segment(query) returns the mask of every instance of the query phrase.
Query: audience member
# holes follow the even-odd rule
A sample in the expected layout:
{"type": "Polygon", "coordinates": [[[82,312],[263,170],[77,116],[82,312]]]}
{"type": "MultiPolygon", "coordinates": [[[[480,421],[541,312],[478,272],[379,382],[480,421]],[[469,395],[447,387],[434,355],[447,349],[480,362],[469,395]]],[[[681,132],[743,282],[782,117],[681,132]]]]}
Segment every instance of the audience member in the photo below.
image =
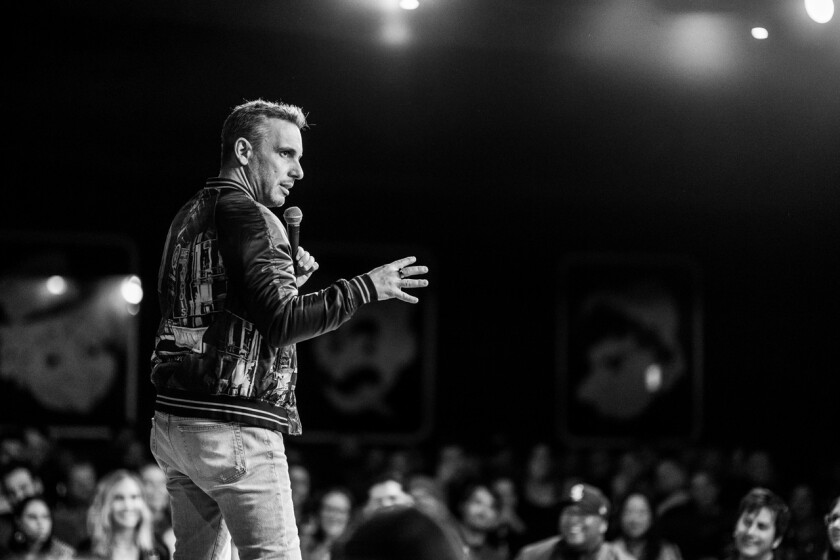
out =
{"type": "Polygon", "coordinates": [[[45,499],[39,496],[30,496],[16,503],[13,513],[14,519],[14,531],[11,539],[7,544],[8,553],[2,557],[7,560],[64,560],[72,558],[75,554],[73,547],[53,536],[52,530],[53,526],[51,510],[45,499]]]}
{"type": "Polygon", "coordinates": [[[143,497],[142,483],[138,476],[127,470],[119,469],[108,474],[99,483],[88,517],[88,530],[90,538],[79,547],[81,553],[86,554],[85,558],[91,558],[109,560],[169,560],[169,553],[165,545],[154,537],[152,514],[143,497]]]}
{"type": "Polygon", "coordinates": [[[827,540],[826,551],[823,557],[824,560],[840,560],[840,495],[832,501],[828,514],[825,517],[825,521],[827,533],[827,540]]]}
{"type": "Polygon", "coordinates": [[[775,493],[763,488],[754,488],[742,500],[739,507],[737,520],[734,531],[734,550],[731,557],[737,560],[773,560],[777,549],[782,541],[790,520],[790,512],[788,506],[775,493]]]}
{"type": "Polygon", "coordinates": [[[667,525],[669,512],[673,509],[685,506],[690,500],[690,495],[687,489],[687,475],[685,467],[675,459],[669,458],[663,458],[656,464],[654,472],[654,489],[656,493],[656,514],[662,521],[664,530],[667,525]]]}
{"type": "Polygon", "coordinates": [[[685,560],[702,560],[719,559],[724,555],[731,536],[732,520],[720,503],[720,484],[711,471],[699,470],[692,474],[689,486],[688,501],[674,506],[667,510],[659,524],[662,536],[678,546],[685,560]]]}
{"type": "Polygon", "coordinates": [[[659,533],[655,519],[651,499],[643,493],[631,491],[621,503],[618,512],[618,535],[613,544],[636,560],[681,560],[682,556],[677,546],[663,539],[659,533]]]}
{"type": "Polygon", "coordinates": [[[824,540],[824,524],[817,512],[814,492],[809,484],[800,483],[793,486],[789,494],[789,504],[791,515],[790,523],[785,539],[785,560],[818,560],[824,540]]]}
{"type": "Polygon", "coordinates": [[[64,475],[58,485],[57,493],[59,498],[54,511],[54,532],[56,536],[75,547],[88,537],[87,530],[87,514],[95,493],[98,478],[96,469],[91,460],[75,460],[66,466],[64,475]]]}
{"type": "Polygon", "coordinates": [[[389,473],[379,477],[369,486],[368,493],[368,498],[364,508],[364,513],[368,515],[380,509],[386,508],[397,505],[409,505],[413,504],[413,498],[405,491],[402,480],[398,475],[389,473]]]}
{"type": "Polygon", "coordinates": [[[295,517],[298,527],[298,531],[301,536],[307,532],[310,522],[308,515],[308,508],[311,490],[311,476],[309,471],[306,466],[299,462],[290,462],[289,467],[289,474],[295,517]]]}
{"type": "Polygon", "coordinates": [[[508,543],[511,555],[516,554],[521,547],[525,544],[526,526],[519,513],[519,498],[517,486],[514,479],[509,476],[502,475],[495,478],[492,482],[492,487],[500,499],[499,516],[499,529],[500,537],[508,543]]]}
{"type": "Polygon", "coordinates": [[[444,522],[450,521],[451,515],[442,490],[434,478],[424,475],[415,474],[408,479],[407,486],[407,491],[413,500],[415,504],[429,514],[444,522]]]}
{"type": "Polygon", "coordinates": [[[314,513],[314,530],[301,535],[301,551],[303,560],[329,560],[332,546],[345,532],[350,522],[353,504],[352,496],[348,490],[336,487],[326,491],[317,502],[317,509],[314,513]]]}
{"type": "Polygon", "coordinates": [[[632,560],[632,558],[619,548],[605,541],[605,535],[607,531],[610,503],[599,489],[587,484],[577,484],[570,488],[568,495],[563,496],[559,503],[561,509],[559,525],[560,534],[524,547],[517,556],[517,560],[578,560],[582,558],[597,560],[632,560]]]}
{"type": "Polygon", "coordinates": [[[560,504],[561,488],[559,482],[559,475],[555,453],[551,446],[543,442],[532,446],[525,464],[525,471],[520,498],[520,514],[526,528],[525,538],[529,542],[543,539],[556,534],[557,522],[560,511],[560,504]]]}
{"type": "Polygon", "coordinates": [[[165,544],[171,556],[174,552],[175,535],[172,528],[170,502],[169,496],[166,485],[166,475],[159,465],[149,462],[140,468],[139,474],[143,487],[143,495],[152,514],[154,532],[157,538],[165,544]]]}
{"type": "Polygon", "coordinates": [[[498,532],[500,499],[488,485],[478,482],[466,482],[452,491],[450,510],[456,521],[456,526],[460,536],[468,550],[470,560],[505,560],[508,556],[509,549],[507,543],[501,542],[498,532]]]}
{"type": "Polygon", "coordinates": [[[40,479],[26,462],[15,460],[4,464],[0,470],[0,492],[7,503],[7,511],[0,515],[0,548],[8,543],[14,530],[14,518],[13,511],[15,506],[28,497],[39,496],[44,492],[40,479]]]}
{"type": "Polygon", "coordinates": [[[408,506],[394,506],[375,511],[351,531],[347,539],[341,541],[334,547],[332,560],[467,560],[466,552],[451,527],[416,507],[408,506]]]}

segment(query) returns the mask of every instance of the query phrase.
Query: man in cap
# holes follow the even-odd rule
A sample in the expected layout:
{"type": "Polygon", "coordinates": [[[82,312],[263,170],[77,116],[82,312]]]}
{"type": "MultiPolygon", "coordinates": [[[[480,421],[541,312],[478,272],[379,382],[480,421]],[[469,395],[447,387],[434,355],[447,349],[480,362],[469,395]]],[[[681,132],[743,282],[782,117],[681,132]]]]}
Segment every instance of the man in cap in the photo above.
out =
{"type": "Polygon", "coordinates": [[[628,555],[605,541],[610,505],[608,500],[599,489],[587,484],[576,484],[570,488],[561,501],[561,512],[559,520],[559,535],[534,543],[523,548],[515,560],[633,560],[628,555]]]}

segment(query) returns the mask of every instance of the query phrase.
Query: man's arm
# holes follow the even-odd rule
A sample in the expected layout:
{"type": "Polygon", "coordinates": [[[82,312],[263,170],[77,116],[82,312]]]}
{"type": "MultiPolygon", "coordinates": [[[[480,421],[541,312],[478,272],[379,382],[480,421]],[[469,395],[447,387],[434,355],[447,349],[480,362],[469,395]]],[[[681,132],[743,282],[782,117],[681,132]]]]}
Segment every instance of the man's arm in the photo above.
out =
{"type": "Polygon", "coordinates": [[[395,298],[415,304],[418,299],[403,292],[403,288],[425,287],[428,281],[406,277],[426,273],[426,267],[410,265],[416,261],[412,256],[380,267],[349,280],[339,280],[321,291],[299,296],[289,251],[289,244],[279,220],[265,208],[244,197],[229,197],[219,203],[215,214],[221,251],[230,280],[229,292],[239,298],[249,318],[272,346],[283,346],[309,339],[337,328],[351,317],[358,307],[371,301],[395,298]]]}

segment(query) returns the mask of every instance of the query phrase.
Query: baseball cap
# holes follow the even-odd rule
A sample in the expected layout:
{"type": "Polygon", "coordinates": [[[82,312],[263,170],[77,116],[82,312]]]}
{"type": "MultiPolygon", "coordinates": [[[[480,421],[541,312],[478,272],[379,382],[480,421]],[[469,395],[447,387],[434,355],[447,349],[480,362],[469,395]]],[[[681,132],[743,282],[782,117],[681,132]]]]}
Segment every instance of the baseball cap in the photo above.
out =
{"type": "Polygon", "coordinates": [[[588,484],[574,484],[563,497],[560,502],[561,510],[574,505],[585,515],[596,515],[607,518],[610,508],[610,502],[599,489],[588,484]]]}

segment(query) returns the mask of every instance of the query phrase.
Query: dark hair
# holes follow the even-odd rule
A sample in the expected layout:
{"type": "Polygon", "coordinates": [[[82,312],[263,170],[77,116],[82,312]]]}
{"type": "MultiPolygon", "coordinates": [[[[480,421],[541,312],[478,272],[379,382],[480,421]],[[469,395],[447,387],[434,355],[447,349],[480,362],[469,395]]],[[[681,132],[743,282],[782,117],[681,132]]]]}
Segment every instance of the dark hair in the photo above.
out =
{"type": "Polygon", "coordinates": [[[256,99],[242,104],[235,107],[226,119],[222,128],[221,141],[222,146],[221,155],[221,162],[223,166],[233,154],[234,144],[238,138],[246,138],[255,148],[261,145],[265,134],[268,119],[281,119],[292,123],[302,130],[307,127],[306,117],[300,107],[284,103],[270,102],[260,99],[256,99]]]}
{"type": "Polygon", "coordinates": [[[478,489],[484,489],[494,498],[495,508],[498,512],[501,506],[501,498],[492,485],[481,480],[466,480],[452,487],[449,493],[448,506],[451,513],[456,519],[463,521],[463,512],[461,511],[464,505],[473,495],[478,489]]]}
{"type": "Polygon", "coordinates": [[[630,490],[620,502],[618,508],[615,509],[617,518],[615,523],[617,535],[626,537],[621,520],[626,506],[630,498],[637,496],[642,497],[647,503],[651,517],[651,522],[649,528],[641,537],[645,544],[642,555],[636,560],[655,560],[659,557],[663,544],[663,540],[659,531],[654,505],[652,498],[647,492],[639,490],[630,490]]]}
{"type": "Polygon", "coordinates": [[[348,536],[333,547],[332,556],[333,560],[466,560],[465,551],[453,529],[411,505],[380,510],[351,530],[348,536]]]}
{"type": "Polygon", "coordinates": [[[785,534],[790,522],[791,514],[789,509],[785,502],[777,495],[768,489],[762,488],[754,488],[746,494],[740,503],[738,513],[738,520],[745,514],[750,514],[759,512],[762,508],[766,508],[774,515],[775,538],[780,540],[785,534]]]}
{"type": "Polygon", "coordinates": [[[345,496],[348,500],[350,504],[350,511],[347,513],[352,517],[354,503],[355,499],[352,493],[349,489],[342,486],[332,486],[318,494],[312,501],[310,514],[314,516],[316,520],[316,525],[313,537],[316,542],[323,542],[326,537],[319,516],[320,512],[323,507],[323,503],[326,497],[333,494],[339,494],[345,496]]]}
{"type": "MultiPolygon", "coordinates": [[[[31,544],[27,537],[19,527],[19,523],[27,507],[34,502],[39,501],[45,504],[52,521],[53,515],[52,507],[49,502],[42,496],[30,496],[15,504],[12,510],[16,528],[8,545],[10,551],[15,552],[28,552],[31,544]]],[[[50,533],[40,548],[37,552],[49,550],[52,545],[53,539],[52,528],[50,533]]]]}

